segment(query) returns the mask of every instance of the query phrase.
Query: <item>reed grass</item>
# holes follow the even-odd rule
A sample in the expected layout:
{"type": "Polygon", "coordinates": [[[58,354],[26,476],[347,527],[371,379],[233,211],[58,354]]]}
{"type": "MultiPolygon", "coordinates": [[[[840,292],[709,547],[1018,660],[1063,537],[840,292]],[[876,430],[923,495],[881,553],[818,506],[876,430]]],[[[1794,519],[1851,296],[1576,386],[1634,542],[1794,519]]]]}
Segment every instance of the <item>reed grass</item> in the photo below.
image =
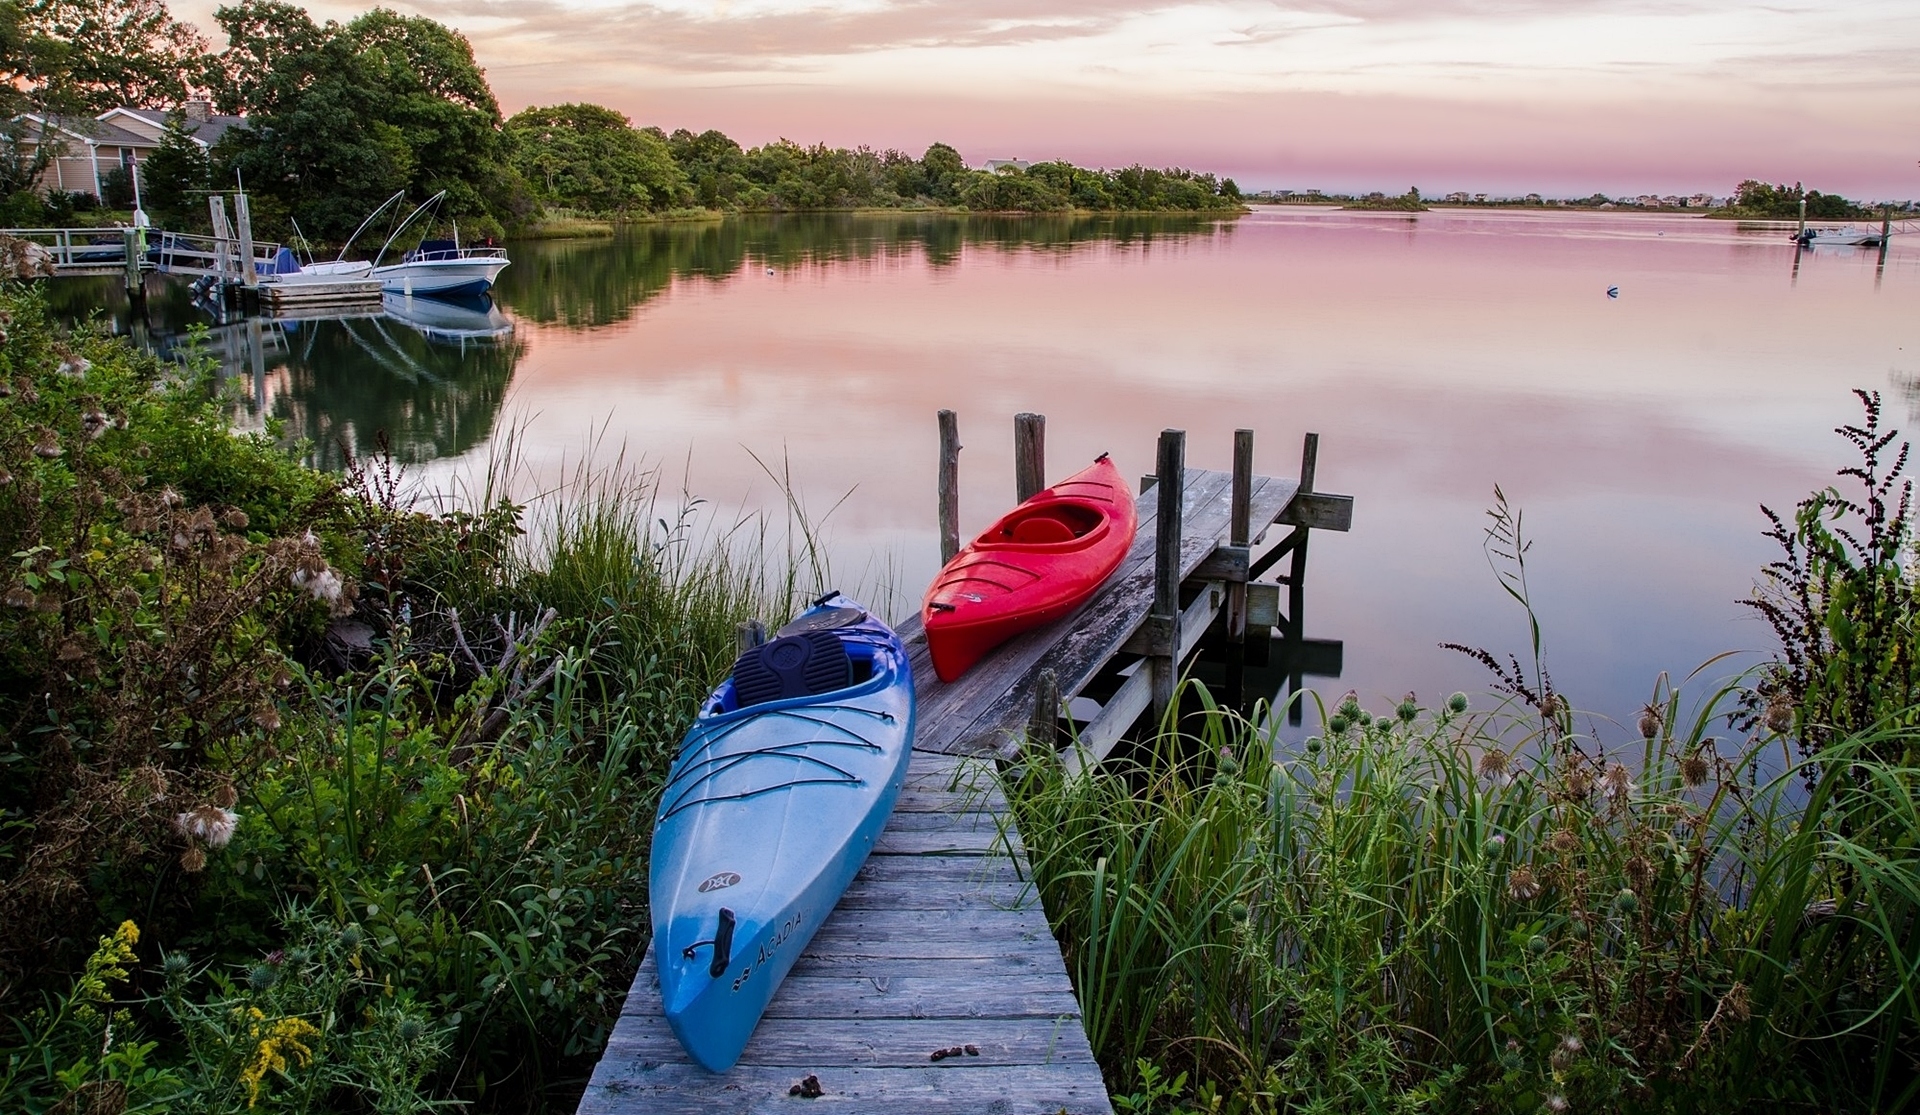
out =
{"type": "Polygon", "coordinates": [[[1145,1070],[1188,1073],[1195,1107],[1251,1111],[1578,1110],[1735,1110],[1782,1103],[1810,1110],[1890,1111],[1914,1103],[1920,901],[1920,770],[1872,758],[1875,740],[1831,751],[1810,797],[1799,765],[1766,782],[1752,776],[1760,751],[1781,746],[1769,735],[1729,742],[1707,734],[1732,709],[1733,686],[1709,686],[1696,698],[1662,682],[1634,754],[1603,755],[1592,740],[1514,704],[1474,714],[1460,695],[1435,710],[1408,701],[1376,717],[1349,700],[1322,718],[1327,728],[1290,751],[1277,738],[1278,717],[1244,719],[1187,683],[1202,712],[1164,725],[1122,769],[1079,777],[1046,760],[1021,765],[1005,787],[1074,980],[1089,1033],[1117,1095],[1132,1095],[1145,1070]]]}

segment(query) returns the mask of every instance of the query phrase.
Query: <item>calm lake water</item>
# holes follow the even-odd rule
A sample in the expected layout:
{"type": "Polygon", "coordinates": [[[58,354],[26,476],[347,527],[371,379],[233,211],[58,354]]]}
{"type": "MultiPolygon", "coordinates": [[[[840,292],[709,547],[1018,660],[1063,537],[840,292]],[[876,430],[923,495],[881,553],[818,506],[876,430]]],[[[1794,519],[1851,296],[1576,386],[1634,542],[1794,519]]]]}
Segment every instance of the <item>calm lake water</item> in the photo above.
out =
{"type": "MultiPolygon", "coordinates": [[[[388,317],[267,327],[261,337],[265,407],[326,466],[385,432],[421,481],[442,486],[477,472],[510,429],[533,482],[552,482],[586,455],[640,459],[660,468],[668,489],[706,498],[713,523],[783,503],[766,469],[783,472],[826,533],[838,578],[910,612],[937,564],[934,501],[937,408],[959,411],[963,531],[977,530],[1013,500],[1011,415],[1046,413],[1051,477],[1111,450],[1127,474],[1150,472],[1161,428],[1187,429],[1189,465],[1227,468],[1236,426],[1256,429],[1256,470],[1294,476],[1304,431],[1321,434],[1318,487],[1356,497],[1353,533],[1316,535],[1310,559],[1307,635],[1345,643],[1340,677],[1309,680],[1331,698],[1353,687],[1376,709],[1412,688],[1426,701],[1486,684],[1479,666],[1436,645],[1451,640],[1525,654],[1525,618],[1500,592],[1480,547],[1495,484],[1523,511],[1549,670],[1578,707],[1628,720],[1662,670],[1682,675],[1720,651],[1766,652],[1771,635],[1738,603],[1771,553],[1758,505],[1786,508],[1848,460],[1832,427],[1860,416],[1849,388],[1881,390],[1902,427],[1920,403],[1920,242],[1796,253],[1782,230],[1666,216],[1515,213],[1366,214],[1284,207],[1232,220],[799,216],[637,230],[612,240],[514,244],[493,305],[390,304],[388,317]]],[[[154,289],[150,335],[161,345],[195,315],[177,288],[154,289]]],[[[73,312],[114,298],[111,281],[55,284],[73,312]]],[[[215,337],[244,381],[252,379],[244,327],[215,337]]]]}

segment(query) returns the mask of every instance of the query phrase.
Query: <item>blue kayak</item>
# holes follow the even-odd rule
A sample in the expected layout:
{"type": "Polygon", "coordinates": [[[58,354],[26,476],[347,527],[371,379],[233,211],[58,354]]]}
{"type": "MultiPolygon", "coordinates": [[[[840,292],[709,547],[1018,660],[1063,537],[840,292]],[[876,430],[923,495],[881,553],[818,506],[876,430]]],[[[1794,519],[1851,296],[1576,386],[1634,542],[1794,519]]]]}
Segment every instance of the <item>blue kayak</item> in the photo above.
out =
{"type": "Polygon", "coordinates": [[[913,683],[905,649],[895,632],[851,599],[830,592],[780,631],[774,640],[743,653],[683,739],[657,811],[649,868],[655,953],[667,1021],[689,1054],[709,1071],[722,1072],[736,1063],[775,990],[865,861],[895,805],[908,768],[914,727],[913,683]]]}

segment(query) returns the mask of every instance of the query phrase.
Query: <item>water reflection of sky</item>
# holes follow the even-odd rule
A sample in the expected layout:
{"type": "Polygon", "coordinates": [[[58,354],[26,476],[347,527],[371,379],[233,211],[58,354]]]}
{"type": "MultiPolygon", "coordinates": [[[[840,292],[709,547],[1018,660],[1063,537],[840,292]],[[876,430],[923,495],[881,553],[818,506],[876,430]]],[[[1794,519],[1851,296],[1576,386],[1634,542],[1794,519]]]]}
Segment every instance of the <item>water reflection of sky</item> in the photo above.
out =
{"type": "MultiPolygon", "coordinates": [[[[1109,449],[1130,474],[1150,470],[1159,429],[1185,427],[1192,465],[1226,468],[1235,426],[1255,428],[1259,470],[1293,475],[1304,431],[1321,433],[1319,486],[1357,497],[1354,532],[1314,541],[1306,633],[1346,642],[1344,676],[1326,689],[1357,688],[1370,702],[1481,687],[1480,668],[1436,646],[1443,639],[1524,651],[1524,618],[1502,598],[1479,547],[1495,483],[1521,508],[1534,543],[1530,568],[1552,673],[1578,705],[1628,719],[1662,669],[1681,675],[1720,650],[1765,651],[1771,636],[1736,603],[1770,555],[1757,505],[1788,506],[1845,461],[1830,427],[1858,416],[1849,387],[1883,389],[1904,424],[1906,377],[1920,375],[1920,245],[1898,241],[1883,263],[1871,251],[1821,249],[1796,257],[1783,232],[1673,217],[1500,213],[1356,214],[1294,208],[1260,211],[1231,225],[1105,229],[1084,222],[802,219],[643,230],[620,240],[518,246],[497,295],[517,326],[510,349],[467,393],[476,416],[512,375],[504,416],[420,472],[434,483],[477,470],[504,427],[522,426],[521,455],[536,478],[551,479],[587,451],[645,457],[727,516],[781,500],[754,457],[787,469],[816,513],[846,496],[827,526],[840,577],[850,583],[888,568],[908,609],[934,568],[935,410],[957,409],[962,433],[962,530],[977,528],[1012,501],[1011,414],[1047,413],[1050,473],[1059,475],[1109,449]]],[[[290,380],[315,414],[347,405],[365,370],[324,397],[290,380]]],[[[413,414],[433,398],[389,389],[413,414]]]]}
{"type": "Polygon", "coordinates": [[[963,529],[986,522],[1012,498],[1010,415],[1026,409],[1049,414],[1050,470],[1059,473],[1110,448],[1131,473],[1150,470],[1157,430],[1187,428],[1192,464],[1225,467],[1235,426],[1255,428],[1260,469],[1293,474],[1303,431],[1321,432],[1320,486],[1357,496],[1355,532],[1315,542],[1307,633],[1346,641],[1344,687],[1375,699],[1480,686],[1478,668],[1436,646],[1445,639],[1523,651],[1524,624],[1498,591],[1479,547],[1494,484],[1521,506],[1535,543],[1531,568],[1552,671],[1579,704],[1625,718],[1663,669],[1682,674],[1720,650],[1765,650],[1769,634],[1736,604],[1769,554],[1757,504],[1789,505],[1843,460],[1830,427],[1855,415],[1848,387],[1886,388],[1906,419],[1894,375],[1918,372],[1920,253],[1899,242],[1878,275],[1874,252],[1821,250],[1796,260],[1782,232],[1675,218],[1550,214],[1361,215],[1292,209],[1257,212],[1224,232],[1040,250],[972,243],[937,261],[911,249],[782,259],[771,276],[754,260],[723,279],[668,283],[636,314],[602,328],[533,327],[512,400],[529,418],[527,449],[537,467],[555,468],[595,427],[677,470],[690,460],[690,489],[729,505],[774,506],[775,494],[750,454],[787,460],[808,502],[820,509],[852,490],[830,523],[839,563],[857,573],[876,550],[891,554],[909,602],[933,570],[934,410],[961,412],[963,529]]]}

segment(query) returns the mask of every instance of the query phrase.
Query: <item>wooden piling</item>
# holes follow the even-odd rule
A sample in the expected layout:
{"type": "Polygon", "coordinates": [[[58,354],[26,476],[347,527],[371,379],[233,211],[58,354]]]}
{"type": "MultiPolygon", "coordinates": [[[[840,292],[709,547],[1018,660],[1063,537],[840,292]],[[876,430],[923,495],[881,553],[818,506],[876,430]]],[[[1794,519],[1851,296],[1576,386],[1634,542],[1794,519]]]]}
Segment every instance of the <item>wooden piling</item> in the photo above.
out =
{"type": "MultiPolygon", "coordinates": [[[[1291,555],[1290,573],[1287,579],[1289,602],[1287,629],[1287,655],[1294,668],[1289,677],[1289,693],[1298,693],[1304,685],[1304,674],[1300,668],[1304,628],[1303,616],[1306,566],[1310,528],[1303,524],[1298,529],[1298,542],[1291,555]]],[[[1308,432],[1304,436],[1299,488],[1301,497],[1314,492],[1314,478],[1317,461],[1318,433],[1308,432]]],[[[1298,725],[1302,722],[1303,710],[1299,701],[1289,706],[1289,724],[1298,725]]]]}
{"type": "Polygon", "coordinates": [[[943,409],[938,412],[940,448],[938,479],[938,510],[942,566],[956,557],[959,547],[958,468],[958,458],[961,447],[957,431],[957,414],[951,410],[943,409]]]}
{"type": "Polygon", "coordinates": [[[1016,503],[1022,503],[1045,488],[1045,415],[1033,413],[1019,413],[1014,416],[1015,447],[1016,503]]]}
{"type": "Polygon", "coordinates": [[[139,246],[139,230],[134,227],[122,228],[124,255],[124,285],[129,298],[136,300],[144,293],[139,246]]]}
{"type": "Polygon", "coordinates": [[[743,654],[767,642],[767,632],[764,623],[758,619],[751,619],[738,624],[736,631],[736,654],[743,654]]]}
{"type": "MultiPolygon", "coordinates": [[[[1227,584],[1225,696],[1229,707],[1240,708],[1244,703],[1244,677],[1247,616],[1247,582],[1243,579],[1227,584]]],[[[1229,534],[1230,548],[1249,549],[1251,536],[1250,503],[1253,472],[1253,430],[1243,428],[1235,430],[1229,534]]]]}
{"type": "Polygon", "coordinates": [[[1155,486],[1162,496],[1157,502],[1153,601],[1146,624],[1152,705],[1156,718],[1163,717],[1173,700],[1180,657],[1179,639],[1182,511],[1184,484],[1184,430],[1167,429],[1159,436],[1155,486]]]}
{"type": "Polygon", "coordinates": [[[1059,716],[1061,705],[1060,688],[1056,672],[1050,669],[1043,669],[1037,674],[1033,688],[1033,706],[1030,715],[1027,736],[1029,744],[1050,753],[1057,749],[1059,740],[1059,716]]]}
{"type": "Polygon", "coordinates": [[[240,278],[247,288],[255,288],[258,279],[255,266],[254,249],[249,202],[245,192],[237,192],[234,196],[235,216],[239,247],[240,278]]]}

